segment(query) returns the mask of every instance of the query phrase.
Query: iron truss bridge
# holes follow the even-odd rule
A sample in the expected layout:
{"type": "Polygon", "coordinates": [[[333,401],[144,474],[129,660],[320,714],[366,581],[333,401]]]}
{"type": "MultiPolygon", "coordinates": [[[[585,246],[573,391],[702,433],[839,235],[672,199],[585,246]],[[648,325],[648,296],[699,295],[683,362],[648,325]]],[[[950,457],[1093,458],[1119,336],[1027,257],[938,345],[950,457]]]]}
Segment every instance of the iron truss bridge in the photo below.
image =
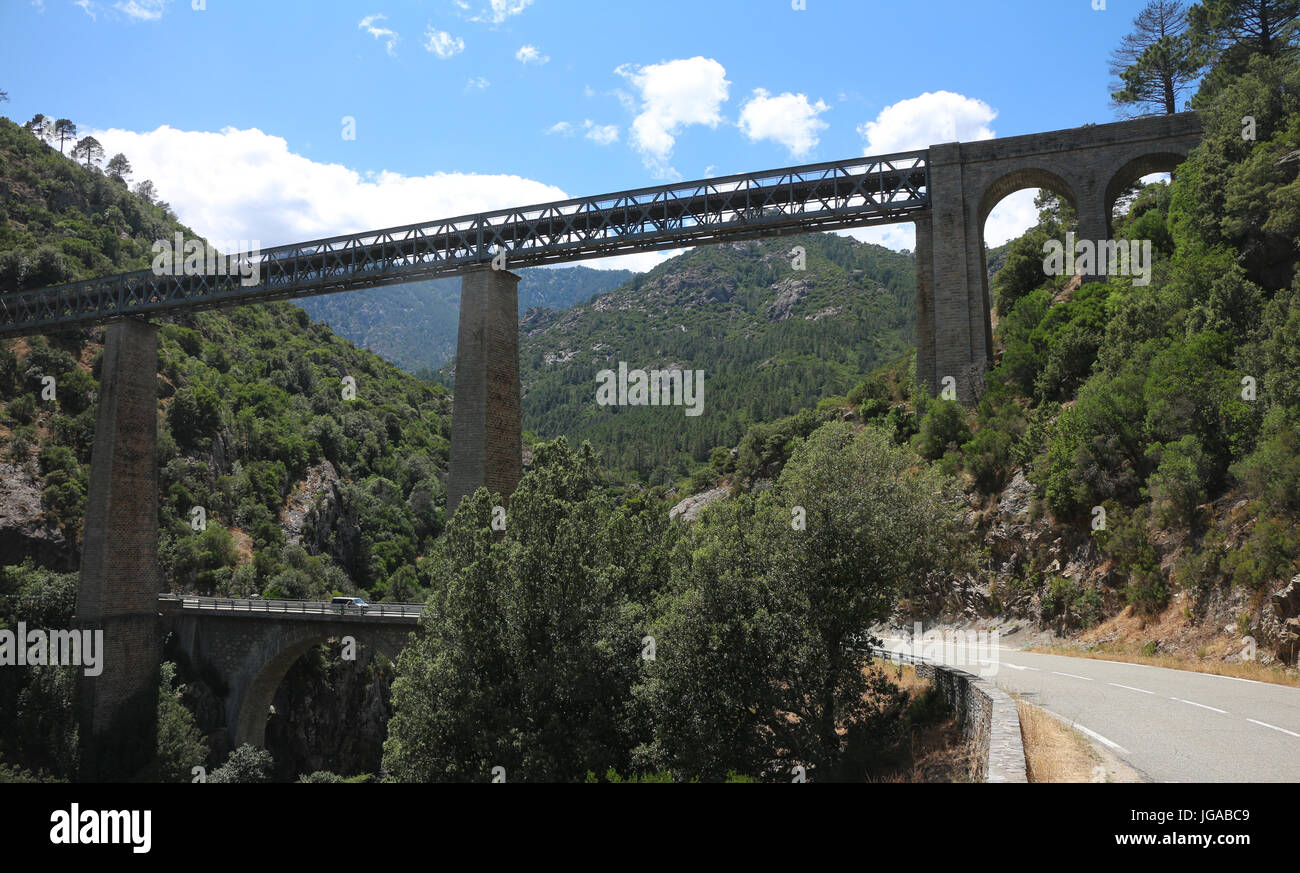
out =
{"type": "MultiPolygon", "coordinates": [[[[284,246],[222,258],[213,265],[221,275],[157,275],[147,270],[0,296],[0,337],[86,326],[124,317],[302,297],[462,274],[470,269],[503,262],[508,269],[703,244],[908,221],[929,208],[929,152],[922,150],[707,179],[483,213],[284,246]],[[257,276],[256,283],[244,284],[244,274],[257,276]]],[[[175,254],[176,271],[180,273],[181,253],[175,254]]]]}

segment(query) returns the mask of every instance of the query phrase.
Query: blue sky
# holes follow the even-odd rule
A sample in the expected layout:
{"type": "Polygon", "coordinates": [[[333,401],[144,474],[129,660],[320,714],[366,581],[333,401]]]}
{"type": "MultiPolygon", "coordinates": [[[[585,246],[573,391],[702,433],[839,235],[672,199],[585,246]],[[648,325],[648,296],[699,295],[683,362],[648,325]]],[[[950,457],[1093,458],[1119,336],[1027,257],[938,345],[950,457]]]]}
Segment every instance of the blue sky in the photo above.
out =
{"type": "MultiPolygon", "coordinates": [[[[634,3],[556,0],[0,0],[0,85],[11,97],[0,110],[20,123],[38,112],[69,119],[133,161],[136,181],[148,177],[184,221],[214,241],[256,240],[265,245],[583,194],[929,145],[933,142],[1017,135],[1116,119],[1108,100],[1107,55],[1129,29],[1144,0],[916,0],[904,4],[861,0],[748,0],[634,3]]],[[[1032,221],[1029,191],[1007,199],[988,224],[988,242],[997,244],[1032,221]]],[[[910,226],[853,234],[897,247],[911,246],[910,226]]],[[[659,254],[590,263],[645,268],[665,257],[659,254]]]]}

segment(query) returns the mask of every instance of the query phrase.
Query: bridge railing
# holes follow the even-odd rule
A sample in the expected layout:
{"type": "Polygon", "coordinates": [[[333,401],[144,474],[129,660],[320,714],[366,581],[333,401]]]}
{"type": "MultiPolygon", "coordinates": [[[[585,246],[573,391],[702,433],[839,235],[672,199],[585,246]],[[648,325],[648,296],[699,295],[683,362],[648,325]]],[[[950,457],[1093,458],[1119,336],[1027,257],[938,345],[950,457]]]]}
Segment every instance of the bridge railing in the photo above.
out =
{"type": "Polygon", "coordinates": [[[235,611],[256,613],[308,614],[354,617],[386,616],[407,617],[419,616],[425,609],[424,604],[390,603],[373,603],[364,608],[352,607],[320,601],[249,598],[223,598],[186,595],[164,594],[158,598],[165,601],[179,601],[183,610],[218,611],[235,611]]]}

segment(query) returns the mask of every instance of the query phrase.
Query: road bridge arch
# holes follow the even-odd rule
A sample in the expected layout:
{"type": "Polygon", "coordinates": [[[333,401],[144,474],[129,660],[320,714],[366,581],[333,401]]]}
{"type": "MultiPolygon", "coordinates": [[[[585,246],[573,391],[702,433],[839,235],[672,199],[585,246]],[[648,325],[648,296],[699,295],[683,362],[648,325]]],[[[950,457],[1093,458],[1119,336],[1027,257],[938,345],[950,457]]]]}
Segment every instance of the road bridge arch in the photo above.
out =
{"type": "Polygon", "coordinates": [[[174,644],[197,670],[213,669],[226,685],[223,701],[227,734],[234,748],[246,743],[263,747],[268,712],[276,691],[292,665],[316,645],[350,636],[360,645],[371,647],[395,662],[413,633],[419,631],[420,606],[376,605],[374,615],[337,615],[328,604],[299,604],[295,602],[220,600],[213,598],[186,598],[179,601],[161,600],[164,630],[174,634],[174,644]],[[267,609],[284,603],[293,604],[282,610],[267,609]],[[385,607],[390,614],[380,614],[385,607]]]}

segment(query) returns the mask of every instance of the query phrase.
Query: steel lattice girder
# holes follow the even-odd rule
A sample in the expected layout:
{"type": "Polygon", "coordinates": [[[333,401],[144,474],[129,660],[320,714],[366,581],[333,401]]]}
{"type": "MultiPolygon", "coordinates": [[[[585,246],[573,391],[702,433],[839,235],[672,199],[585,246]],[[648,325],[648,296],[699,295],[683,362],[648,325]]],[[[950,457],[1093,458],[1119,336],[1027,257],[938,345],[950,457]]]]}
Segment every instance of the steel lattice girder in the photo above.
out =
{"type": "Polygon", "coordinates": [[[455,275],[491,262],[493,255],[504,251],[507,267],[514,268],[736,240],[907,221],[929,208],[928,150],[924,150],[706,179],[497,211],[306,242],[225,258],[226,275],[160,275],[143,271],[0,296],[0,337],[21,335],[51,328],[86,326],[126,316],[301,297],[455,275]],[[258,284],[243,286],[238,265],[251,263],[260,271],[258,284]]]}

